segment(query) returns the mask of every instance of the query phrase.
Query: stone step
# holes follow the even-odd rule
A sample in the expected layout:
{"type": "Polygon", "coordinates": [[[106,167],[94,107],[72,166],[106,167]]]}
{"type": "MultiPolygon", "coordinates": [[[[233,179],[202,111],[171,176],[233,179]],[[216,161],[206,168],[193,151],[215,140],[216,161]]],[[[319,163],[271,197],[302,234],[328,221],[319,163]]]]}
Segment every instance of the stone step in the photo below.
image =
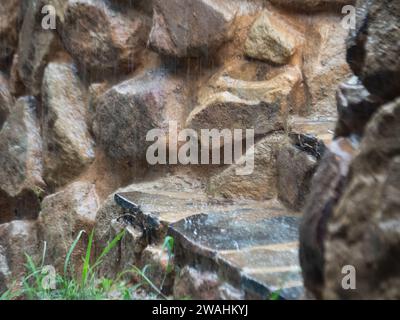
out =
{"type": "Polygon", "coordinates": [[[218,287],[232,286],[245,299],[266,299],[273,293],[278,292],[282,299],[298,299],[304,292],[298,258],[298,229],[299,217],[286,209],[276,200],[262,202],[250,201],[229,201],[221,199],[209,199],[205,195],[181,192],[144,192],[136,191],[116,194],[115,201],[132,215],[134,220],[151,227],[152,244],[160,243],[167,234],[175,238],[175,256],[174,263],[182,270],[186,267],[193,268],[203,274],[213,274],[218,281],[218,287]]]}

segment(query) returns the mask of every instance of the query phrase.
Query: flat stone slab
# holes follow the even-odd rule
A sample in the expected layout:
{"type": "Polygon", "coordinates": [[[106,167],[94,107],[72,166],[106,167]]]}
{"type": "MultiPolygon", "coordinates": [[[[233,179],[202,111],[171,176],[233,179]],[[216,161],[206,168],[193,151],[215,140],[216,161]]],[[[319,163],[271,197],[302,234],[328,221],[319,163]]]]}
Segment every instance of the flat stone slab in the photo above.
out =
{"type": "Polygon", "coordinates": [[[271,293],[278,292],[283,299],[299,299],[303,293],[303,287],[298,258],[298,233],[299,217],[281,206],[277,201],[258,202],[252,201],[241,201],[235,202],[217,199],[210,199],[202,194],[159,192],[155,193],[141,192],[130,192],[115,195],[115,199],[117,203],[130,212],[140,217],[155,228],[155,233],[162,233],[162,237],[168,234],[175,238],[175,263],[181,267],[189,265],[204,271],[216,272],[222,280],[227,282],[245,293],[246,298],[261,299],[267,299],[271,293]]]}

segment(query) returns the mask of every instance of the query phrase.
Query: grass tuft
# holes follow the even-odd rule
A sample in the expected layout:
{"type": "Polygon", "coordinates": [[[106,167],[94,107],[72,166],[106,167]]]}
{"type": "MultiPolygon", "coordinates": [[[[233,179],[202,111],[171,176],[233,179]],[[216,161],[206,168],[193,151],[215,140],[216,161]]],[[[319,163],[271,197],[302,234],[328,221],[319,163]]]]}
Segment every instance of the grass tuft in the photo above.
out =
{"type": "MultiPolygon", "coordinates": [[[[156,294],[154,298],[160,297],[164,299],[168,298],[162,293],[162,289],[157,288],[146,275],[147,266],[142,270],[134,266],[129,270],[122,272],[114,279],[110,279],[98,276],[97,270],[103,263],[105,258],[117,245],[123,238],[125,234],[125,230],[116,235],[107,245],[96,259],[92,265],[91,263],[92,251],[94,243],[94,230],[90,233],[86,248],[86,252],[82,255],[83,264],[80,277],[75,273],[71,260],[72,255],[84,232],[80,231],[78,235],[71,245],[67,253],[64,264],[63,274],[52,274],[50,266],[44,266],[47,243],[44,246],[41,262],[39,266],[36,265],[33,258],[26,254],[26,275],[19,281],[15,281],[9,290],[0,295],[0,300],[14,300],[18,299],[39,300],[103,300],[114,299],[131,300],[136,298],[139,290],[146,285],[150,287],[156,294]],[[122,280],[124,275],[129,273],[139,275],[143,282],[133,284],[122,280]],[[54,285],[50,285],[52,280],[54,281],[54,285]]],[[[168,250],[168,257],[172,258],[173,240],[170,236],[164,242],[163,250],[168,250]]]]}

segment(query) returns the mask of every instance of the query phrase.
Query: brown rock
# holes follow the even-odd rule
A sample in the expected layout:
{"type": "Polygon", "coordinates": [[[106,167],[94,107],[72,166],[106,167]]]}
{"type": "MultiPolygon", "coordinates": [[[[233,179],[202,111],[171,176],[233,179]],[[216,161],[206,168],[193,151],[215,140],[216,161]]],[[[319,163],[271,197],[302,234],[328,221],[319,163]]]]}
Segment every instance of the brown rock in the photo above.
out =
{"type": "Polygon", "coordinates": [[[229,30],[235,14],[234,9],[229,5],[229,1],[220,0],[211,2],[206,0],[188,0],[184,1],[176,0],[154,0],[154,7],[153,26],[150,34],[149,41],[150,46],[156,51],[165,55],[177,57],[189,57],[208,56],[223,43],[231,37],[229,30]]]}
{"type": "Polygon", "coordinates": [[[36,100],[32,97],[24,97],[17,100],[12,112],[0,133],[0,213],[0,221],[3,222],[15,219],[32,218],[36,217],[40,209],[40,201],[44,188],[44,183],[42,179],[42,142],[39,131],[36,110],[36,100]]]}
{"type": "Polygon", "coordinates": [[[252,58],[263,60],[277,64],[286,64],[294,54],[297,46],[298,39],[301,39],[300,34],[294,30],[286,23],[285,23],[283,18],[272,15],[268,10],[264,10],[260,16],[256,20],[251,28],[245,44],[245,51],[246,55],[252,58]]]}
{"type": "Polygon", "coordinates": [[[169,127],[169,121],[176,121],[179,129],[183,122],[182,118],[186,108],[188,89],[183,79],[166,70],[157,69],[144,71],[133,78],[114,86],[99,98],[93,125],[93,129],[97,142],[105,151],[108,156],[114,160],[129,163],[144,160],[146,149],[154,142],[147,142],[146,137],[149,130],[159,128],[167,134],[169,127]]]}
{"type": "Polygon", "coordinates": [[[303,51],[303,57],[304,65],[303,67],[304,79],[309,92],[309,112],[327,116],[336,117],[336,103],[335,94],[338,86],[345,78],[349,78],[351,74],[349,66],[347,65],[345,53],[345,42],[348,32],[341,24],[342,15],[322,15],[320,16],[314,16],[307,22],[305,33],[305,45],[303,51]]]}
{"type": "Polygon", "coordinates": [[[288,111],[288,107],[292,91],[295,85],[301,81],[301,72],[296,68],[287,68],[271,79],[263,81],[253,81],[235,80],[228,76],[223,76],[211,80],[211,93],[208,89],[200,94],[199,99],[199,104],[191,113],[186,122],[186,126],[199,131],[203,129],[254,129],[256,134],[264,134],[284,128],[288,111]]]}
{"type": "Polygon", "coordinates": [[[87,103],[83,87],[77,75],[77,70],[73,64],[67,63],[53,62],[47,66],[44,74],[42,90],[43,108],[43,135],[44,167],[45,181],[52,186],[58,186],[63,185],[79,175],[94,159],[94,143],[88,131],[88,127],[86,123],[88,116],[87,103]]]}
{"type": "Polygon", "coordinates": [[[149,30],[147,18],[138,12],[131,9],[127,9],[123,12],[112,9],[107,2],[100,0],[93,1],[85,0],[69,1],[65,13],[60,30],[62,41],[67,51],[74,57],[76,61],[83,70],[92,72],[95,75],[104,71],[114,71],[118,69],[131,70],[137,65],[138,53],[144,48],[149,30]]]}
{"type": "Polygon", "coordinates": [[[246,154],[241,157],[236,163],[230,166],[219,174],[211,178],[208,188],[208,192],[214,196],[221,196],[232,199],[244,198],[258,200],[273,199],[277,194],[277,166],[276,159],[279,148],[286,142],[286,136],[281,134],[273,134],[263,139],[254,145],[254,150],[249,149],[246,154]],[[245,168],[251,169],[252,160],[254,166],[253,171],[245,174],[239,174],[245,168]]]}
{"type": "Polygon", "coordinates": [[[397,1],[386,0],[382,1],[369,0],[367,1],[358,1],[357,10],[357,24],[356,29],[351,31],[347,46],[348,47],[347,60],[355,74],[359,77],[368,91],[389,101],[399,96],[400,88],[400,83],[398,79],[400,75],[400,62],[398,58],[400,49],[400,45],[398,41],[400,34],[400,3],[397,1]]]}
{"type": "Polygon", "coordinates": [[[42,209],[38,220],[41,239],[47,243],[47,261],[61,271],[63,268],[67,253],[73,242],[81,230],[85,231],[87,235],[82,238],[73,254],[73,266],[79,266],[82,262],[82,258],[86,249],[87,239],[94,225],[96,214],[99,204],[94,185],[82,182],[77,182],[70,185],[64,190],[49,196],[44,199],[42,205],[42,209]]]}
{"type": "Polygon", "coordinates": [[[351,165],[351,174],[345,190],[329,222],[325,246],[325,284],[324,297],[330,299],[399,299],[400,267],[399,263],[400,249],[399,212],[400,204],[399,200],[400,188],[400,156],[399,152],[400,130],[400,99],[384,106],[373,116],[366,129],[364,137],[360,146],[360,152],[351,165]],[[356,273],[356,290],[344,290],[342,286],[342,268],[347,265],[354,266],[356,273]]]}

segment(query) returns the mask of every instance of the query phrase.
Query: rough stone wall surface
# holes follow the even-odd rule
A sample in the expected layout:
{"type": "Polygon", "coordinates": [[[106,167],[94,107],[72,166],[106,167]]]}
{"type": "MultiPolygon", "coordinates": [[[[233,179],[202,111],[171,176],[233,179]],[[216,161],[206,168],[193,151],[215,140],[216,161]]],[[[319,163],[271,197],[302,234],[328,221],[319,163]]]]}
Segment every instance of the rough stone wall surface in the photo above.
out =
{"type": "MultiPolygon", "coordinates": [[[[114,220],[123,213],[113,202],[112,195],[123,186],[132,191],[152,182],[151,193],[187,190],[195,194],[226,199],[233,202],[240,199],[256,201],[276,200],[298,214],[309,192],[310,180],[322,156],[323,145],[332,135],[329,130],[336,114],[335,92],[339,83],[351,73],[345,57],[347,31],[341,26],[343,0],[272,1],[256,0],[160,0],[147,1],[96,0],[1,0],[0,9],[0,225],[0,268],[6,270],[0,277],[0,287],[19,272],[13,270],[15,250],[34,252],[36,240],[51,242],[48,259],[60,269],[68,246],[82,229],[88,234],[95,225],[99,246],[104,246],[122,227],[114,220]],[[151,142],[145,139],[150,129],[159,129],[165,136],[178,135],[186,128],[198,133],[202,129],[255,129],[255,155],[244,146],[235,163],[222,165],[150,165],[146,160],[146,152],[151,142]],[[255,157],[256,162],[252,176],[238,176],[234,173],[244,162],[255,157]],[[45,3],[55,8],[55,29],[44,28],[50,17],[41,11],[45,3]],[[22,240],[30,229],[34,240],[19,241],[17,247],[8,245],[10,229],[22,240]],[[164,177],[168,183],[152,183],[164,177]]],[[[396,77],[398,59],[394,57],[398,51],[394,41],[380,42],[380,22],[385,16],[385,7],[373,2],[371,6],[371,29],[366,31],[359,25],[348,44],[350,65],[366,88],[361,94],[347,98],[348,89],[343,89],[341,113],[346,115],[342,131],[348,132],[355,122],[360,135],[381,96],[387,103],[396,96],[396,84],[387,85],[382,95],[373,84],[382,82],[382,76],[396,77]],[[386,56],[376,48],[383,44],[393,63],[386,70],[381,69],[386,56]],[[355,119],[365,104],[370,113],[360,121],[355,119]],[[363,32],[368,32],[372,37],[363,51],[363,32]],[[356,63],[360,52],[365,52],[367,61],[356,63]]],[[[114,273],[134,262],[141,262],[142,239],[131,229],[128,237],[123,240],[121,251],[112,253],[120,263],[107,262],[104,273],[114,273]]],[[[186,142],[164,139],[167,152],[186,142]]],[[[387,16],[388,23],[398,26],[397,17],[387,16]]],[[[226,146],[223,142],[216,152],[224,153],[226,146]]],[[[198,146],[203,148],[206,141],[199,139],[198,146]]],[[[391,2],[390,8],[395,11],[399,7],[391,2]]]]}

